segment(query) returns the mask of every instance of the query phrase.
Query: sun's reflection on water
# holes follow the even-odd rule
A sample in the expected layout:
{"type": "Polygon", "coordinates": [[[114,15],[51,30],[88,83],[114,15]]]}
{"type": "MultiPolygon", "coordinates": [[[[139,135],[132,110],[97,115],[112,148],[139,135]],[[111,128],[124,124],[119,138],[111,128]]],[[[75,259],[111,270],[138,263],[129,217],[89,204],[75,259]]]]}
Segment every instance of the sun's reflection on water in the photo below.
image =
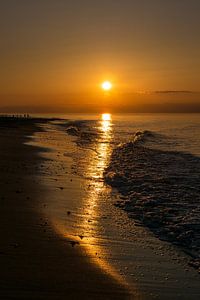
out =
{"type": "Polygon", "coordinates": [[[107,137],[109,138],[111,130],[111,121],[106,120],[102,120],[101,123],[101,127],[102,131],[104,134],[104,138],[107,137]]]}
{"type": "MultiPolygon", "coordinates": [[[[112,127],[111,120],[100,120],[98,128],[100,132],[98,142],[97,141],[95,152],[91,152],[88,161],[89,163],[85,172],[86,178],[90,178],[90,182],[89,187],[86,194],[86,200],[88,209],[87,214],[91,216],[98,216],[98,199],[101,192],[104,187],[103,178],[103,173],[105,168],[108,163],[109,158],[111,149],[110,148],[110,143],[112,136],[112,127]]],[[[87,230],[92,226],[85,225],[87,230]]]]}
{"type": "Polygon", "coordinates": [[[101,217],[100,206],[101,198],[106,188],[104,184],[103,177],[103,173],[106,166],[108,165],[111,151],[112,130],[112,126],[111,115],[106,114],[106,118],[104,114],[99,122],[99,128],[100,134],[98,142],[97,141],[96,151],[91,153],[88,161],[89,161],[86,172],[86,177],[91,179],[89,185],[89,187],[86,193],[85,202],[85,210],[84,214],[89,216],[83,220],[82,227],[84,231],[83,234],[85,237],[83,240],[83,245],[92,260],[106,272],[122,283],[122,279],[115,269],[111,267],[104,257],[105,254],[101,245],[100,245],[103,240],[102,232],[101,234],[100,230],[101,224],[100,225],[101,217]]]}

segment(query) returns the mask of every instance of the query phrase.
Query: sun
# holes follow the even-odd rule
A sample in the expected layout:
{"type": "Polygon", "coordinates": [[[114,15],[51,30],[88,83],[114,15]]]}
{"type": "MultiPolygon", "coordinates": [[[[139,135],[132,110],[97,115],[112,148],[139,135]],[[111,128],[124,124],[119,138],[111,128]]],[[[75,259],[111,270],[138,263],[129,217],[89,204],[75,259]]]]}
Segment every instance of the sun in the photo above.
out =
{"type": "Polygon", "coordinates": [[[109,81],[104,81],[101,86],[102,86],[102,89],[106,91],[108,91],[112,89],[112,83],[109,81]]]}
{"type": "Polygon", "coordinates": [[[111,121],[111,114],[107,113],[103,113],[105,114],[102,114],[102,121],[111,121]]]}

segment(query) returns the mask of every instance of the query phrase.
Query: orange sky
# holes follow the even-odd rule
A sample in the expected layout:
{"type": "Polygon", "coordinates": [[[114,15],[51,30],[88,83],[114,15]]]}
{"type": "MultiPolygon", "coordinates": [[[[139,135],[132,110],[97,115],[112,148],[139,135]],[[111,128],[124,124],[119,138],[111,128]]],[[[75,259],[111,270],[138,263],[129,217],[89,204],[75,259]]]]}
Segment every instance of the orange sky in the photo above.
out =
{"type": "Polygon", "coordinates": [[[53,0],[2,0],[0,6],[0,31],[1,35],[0,48],[0,112],[9,111],[63,112],[72,111],[96,112],[105,110],[130,112],[131,111],[200,111],[199,83],[200,75],[200,21],[199,16],[200,2],[196,0],[170,0],[166,1],[154,0],[135,1],[131,0],[120,0],[116,1],[108,0],[97,1],[93,0],[75,1],[53,0]],[[113,91],[106,96],[100,88],[100,83],[105,80],[113,81],[113,91]]]}

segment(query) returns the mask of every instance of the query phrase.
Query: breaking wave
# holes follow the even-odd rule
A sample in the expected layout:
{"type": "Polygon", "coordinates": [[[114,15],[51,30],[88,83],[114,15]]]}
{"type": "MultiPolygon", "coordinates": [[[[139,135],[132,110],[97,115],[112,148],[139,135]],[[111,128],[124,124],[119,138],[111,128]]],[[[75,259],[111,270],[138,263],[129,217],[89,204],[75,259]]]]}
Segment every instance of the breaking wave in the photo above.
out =
{"type": "Polygon", "coordinates": [[[67,134],[71,135],[76,137],[76,144],[79,146],[86,146],[96,142],[96,141],[98,138],[99,134],[97,128],[93,125],[95,125],[94,121],[82,120],[78,120],[73,121],[67,121],[63,126],[67,134]]]}
{"type": "Polygon", "coordinates": [[[136,222],[149,228],[161,239],[168,241],[180,247],[192,257],[191,265],[200,270],[200,185],[200,158],[191,154],[182,152],[161,150],[147,147],[148,142],[158,143],[166,137],[150,131],[144,131],[142,132],[136,132],[133,138],[133,141],[120,145],[113,150],[110,163],[104,173],[105,182],[118,190],[124,197],[115,204],[126,211],[136,222]]]}

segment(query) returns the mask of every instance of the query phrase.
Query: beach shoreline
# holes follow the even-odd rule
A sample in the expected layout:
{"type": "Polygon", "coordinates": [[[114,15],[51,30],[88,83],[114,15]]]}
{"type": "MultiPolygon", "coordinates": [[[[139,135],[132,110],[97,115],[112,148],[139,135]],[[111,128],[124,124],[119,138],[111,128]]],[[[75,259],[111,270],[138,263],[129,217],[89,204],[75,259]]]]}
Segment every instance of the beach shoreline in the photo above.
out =
{"type": "Polygon", "coordinates": [[[129,292],[112,278],[90,263],[86,256],[84,256],[64,238],[58,235],[53,229],[49,221],[39,209],[45,204],[41,203],[42,196],[40,186],[37,176],[38,171],[42,166],[44,159],[38,154],[42,149],[25,144],[31,139],[26,136],[32,136],[35,132],[40,130],[37,126],[37,121],[31,120],[21,122],[1,123],[0,131],[1,155],[0,169],[1,201],[2,205],[1,210],[0,226],[1,236],[0,257],[1,263],[0,282],[1,288],[0,295],[1,299],[64,299],[68,298],[73,299],[124,299],[129,297],[129,292]]]}
{"type": "MultiPolygon", "coordinates": [[[[125,213],[113,205],[117,201],[112,197],[113,191],[104,184],[103,180],[96,180],[87,173],[84,177],[78,170],[82,165],[81,158],[87,158],[86,165],[86,171],[93,172],[94,168],[102,172],[107,162],[98,152],[92,151],[88,141],[80,140],[88,137],[84,131],[78,141],[76,135],[71,138],[67,129],[67,120],[60,126],[61,121],[53,122],[49,120],[33,120],[19,126],[15,124],[8,129],[8,124],[0,129],[1,155],[2,159],[0,171],[1,183],[2,215],[0,228],[3,242],[0,248],[1,256],[2,270],[0,278],[2,299],[75,299],[176,299],[199,299],[199,276],[194,269],[187,268],[187,260],[179,254],[174,254],[174,250],[167,245],[151,235],[145,228],[135,226],[125,213]]],[[[106,151],[100,142],[99,151],[106,151]]],[[[78,130],[82,131],[82,126],[78,120],[78,130]]],[[[114,197],[119,199],[120,195],[116,192],[114,197]]],[[[75,121],[72,126],[77,126],[75,121]]]]}

